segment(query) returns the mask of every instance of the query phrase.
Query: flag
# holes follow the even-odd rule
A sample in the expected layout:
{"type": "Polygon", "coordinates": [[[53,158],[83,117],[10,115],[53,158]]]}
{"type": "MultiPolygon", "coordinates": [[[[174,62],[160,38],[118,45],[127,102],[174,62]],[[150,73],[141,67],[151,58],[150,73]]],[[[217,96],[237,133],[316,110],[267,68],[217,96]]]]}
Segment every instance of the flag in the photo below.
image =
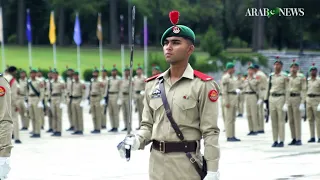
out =
{"type": "Polygon", "coordinates": [[[78,47],[79,46],[80,46],[82,40],[81,39],[80,23],[79,21],[78,12],[76,15],[74,30],[74,34],[73,37],[74,41],[78,47]]]}
{"type": "Polygon", "coordinates": [[[0,42],[3,42],[3,26],[2,13],[2,9],[0,6],[0,42]]]}
{"type": "Polygon", "coordinates": [[[49,39],[51,44],[55,44],[56,40],[56,34],[55,32],[56,28],[54,20],[54,13],[52,10],[50,17],[49,32],[49,39]]]}
{"type": "Polygon", "coordinates": [[[32,35],[31,26],[30,11],[31,10],[27,9],[26,25],[26,36],[29,43],[33,42],[32,41],[32,35]]]}
{"type": "Polygon", "coordinates": [[[97,29],[97,30],[96,34],[99,41],[102,41],[103,40],[102,29],[101,19],[101,15],[99,12],[98,16],[97,29]]]}

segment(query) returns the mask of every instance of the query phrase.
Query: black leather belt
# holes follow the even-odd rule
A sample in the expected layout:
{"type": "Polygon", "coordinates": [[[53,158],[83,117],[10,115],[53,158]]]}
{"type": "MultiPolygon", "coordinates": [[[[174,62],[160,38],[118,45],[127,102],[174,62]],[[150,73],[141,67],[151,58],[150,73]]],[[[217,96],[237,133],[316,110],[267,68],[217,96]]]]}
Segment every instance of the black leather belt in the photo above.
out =
{"type": "Polygon", "coordinates": [[[154,149],[161,152],[162,153],[179,152],[196,152],[197,146],[197,142],[195,141],[176,142],[168,142],[153,140],[152,147],[152,149],[154,149]]]}
{"type": "Polygon", "coordinates": [[[272,93],[271,96],[275,97],[284,96],[286,94],[282,94],[272,93]]]}
{"type": "Polygon", "coordinates": [[[60,94],[52,94],[51,96],[53,97],[60,96],[62,95],[60,94]]]}
{"type": "Polygon", "coordinates": [[[256,94],[256,92],[244,92],[244,94],[256,94]]]}
{"type": "Polygon", "coordinates": [[[295,97],[300,96],[300,93],[290,93],[291,98],[292,97],[295,97]]]}
{"type": "Polygon", "coordinates": [[[100,95],[89,95],[92,97],[98,97],[100,95]]]}
{"type": "Polygon", "coordinates": [[[34,94],[30,95],[27,96],[31,97],[36,97],[38,95],[32,95],[34,94]]]}
{"type": "Polygon", "coordinates": [[[83,98],[81,96],[77,96],[73,97],[75,96],[70,96],[71,99],[76,99],[83,98]]]}
{"type": "Polygon", "coordinates": [[[228,92],[228,94],[238,95],[237,94],[236,92],[228,92]]]}
{"type": "Polygon", "coordinates": [[[118,92],[109,92],[109,94],[118,94],[118,92]]]}
{"type": "Polygon", "coordinates": [[[140,94],[141,91],[135,91],[136,94],[140,94]]]}
{"type": "Polygon", "coordinates": [[[320,97],[320,95],[312,94],[308,94],[307,96],[312,98],[316,97],[320,97]]]}
{"type": "Polygon", "coordinates": [[[123,92],[123,95],[129,95],[129,93],[125,92],[123,92]]]}

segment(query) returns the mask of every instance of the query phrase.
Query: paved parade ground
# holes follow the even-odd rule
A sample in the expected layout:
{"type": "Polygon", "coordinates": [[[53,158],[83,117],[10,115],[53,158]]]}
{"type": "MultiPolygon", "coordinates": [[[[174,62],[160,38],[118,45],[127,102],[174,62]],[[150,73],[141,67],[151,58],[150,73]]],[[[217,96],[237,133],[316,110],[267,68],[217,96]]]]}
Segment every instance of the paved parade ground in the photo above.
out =
{"type": "MultiPolygon", "coordinates": [[[[126,132],[114,133],[109,133],[104,129],[100,135],[90,134],[92,127],[92,120],[87,108],[84,112],[85,126],[84,136],[73,136],[70,132],[62,131],[62,137],[51,137],[50,134],[44,132],[47,130],[47,124],[41,135],[42,139],[33,139],[29,138],[29,131],[21,131],[21,140],[23,144],[16,145],[12,151],[12,156],[11,160],[12,168],[8,180],[148,180],[148,168],[149,148],[143,151],[133,152],[131,161],[127,162],[119,156],[116,146],[125,136],[126,132]]],[[[270,123],[266,124],[266,134],[255,136],[247,136],[248,130],[247,122],[245,118],[237,118],[236,127],[236,136],[242,140],[241,142],[226,142],[222,119],[220,116],[219,121],[221,131],[220,142],[221,148],[220,171],[221,175],[220,180],[280,180],[307,179],[314,180],[320,180],[320,143],[309,144],[305,142],[309,139],[309,130],[308,123],[303,122],[302,127],[302,140],[303,146],[286,146],[291,140],[288,122],[286,125],[286,144],[284,148],[271,148],[272,140],[271,127],[270,123]]],[[[69,128],[66,111],[64,109],[63,118],[63,129],[69,128]]],[[[138,126],[137,114],[133,113],[133,130],[138,126]]],[[[123,129],[123,122],[120,122],[120,130],[123,129]]],[[[122,113],[120,117],[122,120],[122,113]]]]}

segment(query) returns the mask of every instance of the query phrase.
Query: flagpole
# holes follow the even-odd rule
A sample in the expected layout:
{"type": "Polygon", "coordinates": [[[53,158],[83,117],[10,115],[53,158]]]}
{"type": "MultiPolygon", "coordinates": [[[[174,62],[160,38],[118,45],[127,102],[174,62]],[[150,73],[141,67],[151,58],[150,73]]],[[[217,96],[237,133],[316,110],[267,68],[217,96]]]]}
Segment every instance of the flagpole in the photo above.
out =
{"type": "Polygon", "coordinates": [[[102,41],[99,41],[99,47],[100,61],[100,69],[102,69],[103,65],[103,54],[102,50],[103,52],[102,45],[102,41]]]}
{"type": "Polygon", "coordinates": [[[123,23],[124,17],[121,13],[120,17],[121,29],[121,61],[122,75],[124,75],[125,63],[124,47],[124,33],[123,35],[124,31],[124,28],[123,23]]]}
{"type": "Polygon", "coordinates": [[[29,61],[29,67],[32,67],[32,47],[31,42],[28,42],[28,47],[29,61]]]}
{"type": "Polygon", "coordinates": [[[148,68],[147,70],[148,66],[147,68],[148,64],[148,38],[147,23],[147,18],[145,15],[144,20],[144,64],[145,70],[144,68],[145,74],[145,76],[149,76],[147,74],[148,70],[147,72],[148,68]]]}
{"type": "Polygon", "coordinates": [[[80,47],[81,46],[77,45],[77,58],[78,70],[79,74],[81,74],[80,63],[80,47]]]}
{"type": "Polygon", "coordinates": [[[56,53],[56,43],[54,43],[53,46],[53,54],[54,64],[54,68],[57,68],[56,53]]]}
{"type": "Polygon", "coordinates": [[[2,65],[3,71],[4,73],[6,68],[5,63],[6,65],[5,60],[4,44],[4,40],[3,25],[3,20],[2,7],[0,7],[0,11],[1,21],[0,19],[1,23],[0,26],[1,30],[0,28],[1,38],[1,43],[2,59],[2,65]]]}

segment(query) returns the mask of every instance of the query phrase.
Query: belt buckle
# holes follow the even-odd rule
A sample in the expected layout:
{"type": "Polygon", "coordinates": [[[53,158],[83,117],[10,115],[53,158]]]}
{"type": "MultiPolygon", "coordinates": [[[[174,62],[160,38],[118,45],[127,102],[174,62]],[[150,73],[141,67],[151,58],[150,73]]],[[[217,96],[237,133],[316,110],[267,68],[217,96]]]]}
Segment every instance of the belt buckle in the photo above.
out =
{"type": "Polygon", "coordinates": [[[165,142],[164,141],[160,141],[159,146],[159,150],[161,153],[165,153],[165,142]]]}
{"type": "Polygon", "coordinates": [[[189,159],[192,164],[196,162],[195,157],[194,159],[193,157],[189,159]]]}

